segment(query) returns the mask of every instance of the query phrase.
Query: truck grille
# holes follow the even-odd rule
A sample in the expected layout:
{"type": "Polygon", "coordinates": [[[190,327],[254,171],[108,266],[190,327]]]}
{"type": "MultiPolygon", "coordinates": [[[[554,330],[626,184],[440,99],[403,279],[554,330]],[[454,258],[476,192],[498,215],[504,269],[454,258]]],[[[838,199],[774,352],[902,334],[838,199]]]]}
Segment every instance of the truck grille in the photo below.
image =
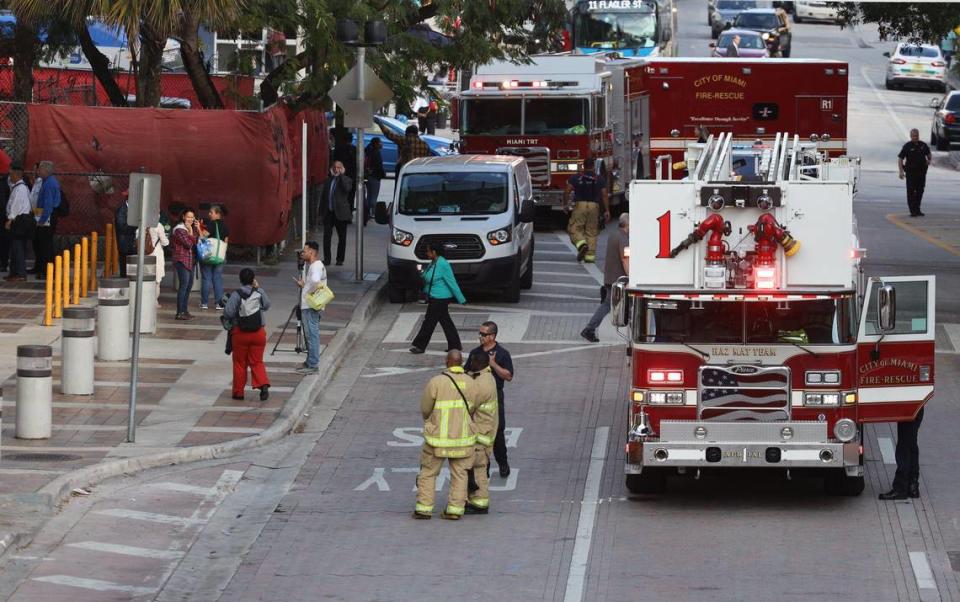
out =
{"type": "Polygon", "coordinates": [[[770,422],[790,419],[791,407],[790,370],[784,367],[760,367],[744,365],[729,366],[705,366],[700,368],[699,381],[698,419],[706,421],[747,421],[770,422]]]}
{"type": "Polygon", "coordinates": [[[432,234],[421,236],[415,248],[415,254],[419,259],[427,260],[427,250],[431,243],[439,243],[444,250],[444,256],[449,260],[465,260],[482,258],[485,253],[484,244],[479,236],[470,234],[432,234]]]}
{"type": "Polygon", "coordinates": [[[535,146],[533,147],[501,147],[496,150],[496,154],[518,156],[525,158],[529,169],[533,186],[537,188],[549,188],[550,184],[550,152],[548,147],[535,146]]]}

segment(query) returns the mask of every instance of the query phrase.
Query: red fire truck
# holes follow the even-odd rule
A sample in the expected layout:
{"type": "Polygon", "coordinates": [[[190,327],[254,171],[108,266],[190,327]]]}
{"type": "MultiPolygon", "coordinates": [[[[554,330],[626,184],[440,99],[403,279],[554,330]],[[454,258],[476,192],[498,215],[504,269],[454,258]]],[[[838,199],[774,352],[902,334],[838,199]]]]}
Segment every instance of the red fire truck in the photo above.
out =
{"type": "Polygon", "coordinates": [[[626,483],[630,492],[661,492],[669,475],[718,468],[814,469],[824,476],[828,493],[857,496],[863,489],[863,428],[866,423],[911,420],[934,394],[935,281],[933,276],[865,277],[852,206],[860,164],[850,157],[829,158],[820,146],[796,135],[776,134],[771,145],[721,134],[688,145],[684,159],[689,175],[683,179],[637,180],[630,185],[630,271],[612,290],[613,324],[630,329],[633,385],[629,393],[626,444],[626,483]]]}
{"type": "Polygon", "coordinates": [[[687,142],[698,139],[697,126],[770,142],[777,131],[792,131],[807,139],[814,139],[835,157],[846,153],[847,64],[834,61],[785,59],[779,61],[681,58],[623,59],[615,55],[557,55],[534,56],[530,65],[496,62],[480,67],[458,99],[463,153],[514,154],[527,158],[536,189],[538,205],[560,208],[566,180],[579,169],[586,157],[595,157],[598,171],[607,178],[613,206],[625,200],[629,180],[653,178],[659,164],[663,177],[682,177],[681,159],[687,142]]]}

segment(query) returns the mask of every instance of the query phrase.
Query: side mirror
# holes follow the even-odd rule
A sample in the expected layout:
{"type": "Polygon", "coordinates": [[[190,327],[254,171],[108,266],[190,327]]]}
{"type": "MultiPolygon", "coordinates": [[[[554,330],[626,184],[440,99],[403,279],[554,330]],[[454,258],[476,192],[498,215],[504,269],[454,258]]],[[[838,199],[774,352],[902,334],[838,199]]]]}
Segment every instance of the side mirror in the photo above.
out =
{"type": "Polygon", "coordinates": [[[386,202],[380,201],[376,203],[375,210],[375,222],[381,225],[385,225],[389,223],[389,214],[392,203],[388,205],[386,202]]]}
{"type": "Polygon", "coordinates": [[[627,306],[628,297],[626,292],[628,281],[627,277],[620,277],[611,287],[610,293],[611,313],[611,321],[614,326],[619,328],[627,326],[629,322],[627,306]]]}
{"type": "Polygon", "coordinates": [[[891,57],[891,53],[889,52],[885,52],[884,51],[883,56],[889,58],[891,57]]]}
{"type": "Polygon", "coordinates": [[[535,215],[535,206],[532,199],[526,199],[522,201],[518,218],[521,223],[530,223],[534,221],[535,215]]]}
{"type": "Polygon", "coordinates": [[[928,104],[930,108],[938,108],[940,104],[941,100],[939,97],[935,97],[931,98],[928,104]]]}
{"type": "Polygon", "coordinates": [[[877,306],[877,320],[879,327],[882,332],[888,332],[895,329],[896,321],[896,295],[895,288],[890,285],[883,285],[878,289],[877,306]]]}

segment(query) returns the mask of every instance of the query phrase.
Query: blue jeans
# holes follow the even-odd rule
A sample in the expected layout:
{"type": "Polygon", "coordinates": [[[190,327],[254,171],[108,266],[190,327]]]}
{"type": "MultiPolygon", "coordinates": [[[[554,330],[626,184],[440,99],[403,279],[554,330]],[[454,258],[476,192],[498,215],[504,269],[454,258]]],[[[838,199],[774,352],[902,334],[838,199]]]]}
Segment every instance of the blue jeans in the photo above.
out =
{"type": "Polygon", "coordinates": [[[301,320],[307,347],[307,358],[305,363],[308,368],[317,368],[319,363],[320,350],[319,349],[319,321],[321,316],[321,312],[308,308],[301,308],[301,320]]]}
{"type": "Polygon", "coordinates": [[[603,299],[586,326],[586,330],[596,333],[597,328],[601,325],[602,319],[609,314],[611,310],[610,297],[610,285],[603,285],[606,290],[606,294],[603,294],[603,299]]]}
{"type": "Polygon", "coordinates": [[[188,268],[181,262],[175,262],[174,266],[177,272],[179,287],[177,293],[177,314],[183,314],[188,312],[188,303],[189,295],[193,285],[193,270],[188,268]]]}
{"type": "Polygon", "coordinates": [[[201,275],[201,304],[208,305],[209,296],[211,283],[212,283],[214,295],[214,303],[218,305],[224,293],[223,286],[223,264],[216,265],[200,263],[201,275]]]}

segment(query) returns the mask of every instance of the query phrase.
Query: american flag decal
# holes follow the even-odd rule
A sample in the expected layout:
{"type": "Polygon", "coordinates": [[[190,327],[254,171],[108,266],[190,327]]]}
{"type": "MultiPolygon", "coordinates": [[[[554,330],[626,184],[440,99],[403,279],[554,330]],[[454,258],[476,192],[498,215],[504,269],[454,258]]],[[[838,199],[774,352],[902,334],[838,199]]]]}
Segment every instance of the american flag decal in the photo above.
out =
{"type": "Polygon", "coordinates": [[[699,395],[698,416],[702,420],[747,421],[768,421],[787,420],[790,416],[790,370],[782,367],[751,367],[746,369],[736,366],[727,367],[713,366],[706,366],[700,369],[699,380],[699,395]]]}

